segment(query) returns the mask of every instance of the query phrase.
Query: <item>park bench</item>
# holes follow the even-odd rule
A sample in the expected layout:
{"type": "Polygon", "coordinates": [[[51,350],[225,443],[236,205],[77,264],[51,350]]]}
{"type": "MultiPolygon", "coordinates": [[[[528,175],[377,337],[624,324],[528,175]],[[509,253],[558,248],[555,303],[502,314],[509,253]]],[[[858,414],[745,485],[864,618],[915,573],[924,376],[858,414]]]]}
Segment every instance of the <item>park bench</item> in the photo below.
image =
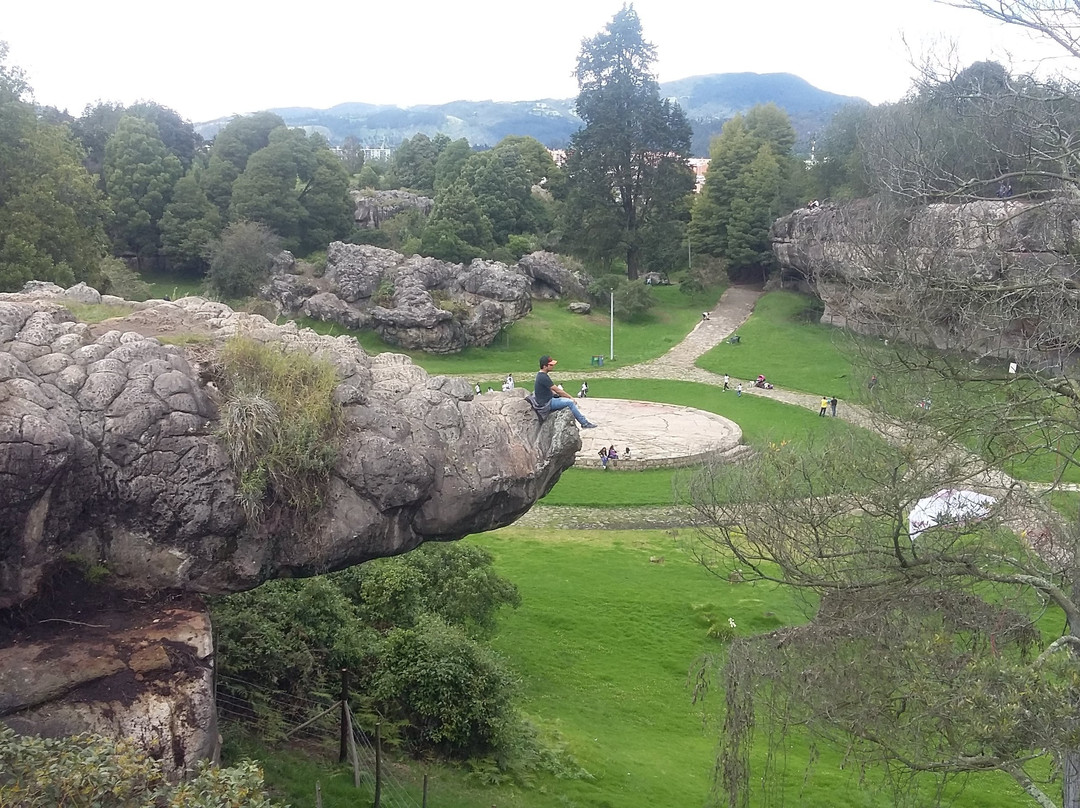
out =
{"type": "Polygon", "coordinates": [[[741,337],[736,334],[732,334],[727,341],[730,344],[735,345],[741,343],[741,337]]]}

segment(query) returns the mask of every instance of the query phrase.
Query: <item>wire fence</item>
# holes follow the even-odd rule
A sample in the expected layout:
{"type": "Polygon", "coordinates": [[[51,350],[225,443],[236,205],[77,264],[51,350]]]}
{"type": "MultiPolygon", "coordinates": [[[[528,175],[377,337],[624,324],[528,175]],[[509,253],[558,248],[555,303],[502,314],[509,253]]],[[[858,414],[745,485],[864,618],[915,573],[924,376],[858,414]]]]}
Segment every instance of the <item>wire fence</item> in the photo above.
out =
{"type": "MultiPolygon", "coordinates": [[[[284,742],[303,743],[331,750],[336,746],[342,735],[341,702],[330,697],[320,698],[303,697],[257,685],[237,678],[219,675],[217,683],[217,703],[219,719],[239,724],[271,744],[284,742]]],[[[374,727],[368,732],[358,725],[353,714],[351,724],[361,784],[376,792],[377,752],[374,727]]],[[[421,804],[389,766],[379,766],[378,789],[380,798],[378,808],[421,808],[421,804]]]]}

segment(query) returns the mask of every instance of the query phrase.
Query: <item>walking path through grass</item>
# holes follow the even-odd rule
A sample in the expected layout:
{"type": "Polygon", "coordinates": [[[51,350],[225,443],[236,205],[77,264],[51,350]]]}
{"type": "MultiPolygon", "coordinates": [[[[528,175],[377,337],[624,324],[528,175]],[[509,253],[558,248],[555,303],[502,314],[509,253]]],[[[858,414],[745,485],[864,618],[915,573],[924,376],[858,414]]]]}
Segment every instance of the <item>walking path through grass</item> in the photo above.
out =
{"type": "MultiPolygon", "coordinates": [[[[696,382],[723,388],[723,376],[695,365],[697,359],[727,339],[747,321],[763,292],[754,288],[734,286],[726,290],[707,319],[703,318],[686,337],[661,357],[640,363],[602,372],[604,379],[641,379],[696,382]]],[[[517,521],[520,526],[571,529],[594,529],[616,526],[623,529],[664,529],[694,525],[696,516],[689,507],[677,505],[663,506],[605,508],[601,507],[548,506],[540,502],[517,521]]],[[[726,395],[736,396],[735,387],[741,380],[744,394],[770,399],[793,406],[816,411],[820,408],[821,396],[778,388],[764,389],[753,387],[752,380],[731,378],[726,395]]],[[[876,421],[865,407],[842,401],[836,417],[875,432],[890,441],[911,440],[913,436],[906,427],[876,421]]],[[[957,447],[956,452],[964,452],[973,471],[972,482],[988,489],[1004,490],[1016,485],[1016,481],[1003,471],[987,468],[972,455],[957,447]]],[[[1028,483],[1030,490],[1037,492],[1051,487],[1028,483]]],[[[574,376],[601,376],[601,373],[579,373],[574,376]]],[[[954,459],[943,455],[942,463],[954,459]]]]}

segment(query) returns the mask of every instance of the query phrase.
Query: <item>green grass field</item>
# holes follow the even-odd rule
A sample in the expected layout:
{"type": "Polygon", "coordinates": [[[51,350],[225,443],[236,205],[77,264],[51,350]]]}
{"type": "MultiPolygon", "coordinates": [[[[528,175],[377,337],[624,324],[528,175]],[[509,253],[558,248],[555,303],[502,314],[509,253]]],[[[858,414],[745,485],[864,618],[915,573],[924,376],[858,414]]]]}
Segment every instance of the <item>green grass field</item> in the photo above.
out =
{"type": "Polygon", "coordinates": [[[778,387],[859,402],[866,400],[868,376],[852,361],[857,345],[868,351],[876,343],[868,338],[856,338],[842,330],[818,323],[821,313],[820,302],[811,296],[793,292],[777,291],[762,296],[749,319],[737,332],[741,338],[739,344],[721,343],[701,357],[696,364],[701,368],[740,379],[754,379],[761,373],[778,387]]]}
{"type": "MultiPolygon", "coordinates": [[[[804,603],[794,594],[765,584],[731,583],[706,571],[685,552],[686,531],[535,531],[511,527],[467,539],[488,549],[495,556],[498,571],[519,585],[523,606],[502,614],[495,645],[520,677],[524,711],[550,738],[560,741],[592,779],[562,780],[544,774],[529,788],[510,786],[486,787],[460,769],[418,762],[393,768],[418,805],[422,773],[431,772],[430,808],[472,808],[493,805],[505,808],[655,808],[659,806],[705,806],[710,790],[722,693],[713,691],[703,706],[693,704],[687,675],[698,658],[723,647],[706,635],[710,624],[735,619],[738,633],[754,633],[805,620],[804,603]],[[651,556],[663,556],[664,564],[650,563],[651,556]]],[[[816,808],[891,807],[891,796],[872,775],[862,787],[837,750],[822,749],[808,776],[809,744],[797,737],[790,740],[769,786],[784,789],[788,804],[816,808]]],[[[324,808],[361,804],[343,768],[292,754],[266,760],[267,781],[296,808],[314,806],[314,779],[322,781],[324,808]]],[[[994,808],[1024,804],[1018,788],[1006,777],[978,776],[954,792],[956,806],[994,808]]],[[[753,766],[764,765],[763,743],[755,748],[753,766]]],[[[765,805],[762,793],[755,793],[751,805],[765,805]]]]}

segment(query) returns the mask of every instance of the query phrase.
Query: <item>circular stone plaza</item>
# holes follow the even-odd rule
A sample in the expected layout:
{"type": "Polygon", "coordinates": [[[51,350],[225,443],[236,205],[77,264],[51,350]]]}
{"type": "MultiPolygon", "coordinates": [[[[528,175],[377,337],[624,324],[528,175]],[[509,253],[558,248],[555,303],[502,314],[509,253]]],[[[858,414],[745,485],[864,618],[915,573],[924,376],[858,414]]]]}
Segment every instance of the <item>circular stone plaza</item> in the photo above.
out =
{"type": "Polygon", "coordinates": [[[734,422],[715,414],[684,406],[618,399],[586,398],[578,400],[579,409],[599,427],[581,431],[582,448],[576,457],[575,467],[601,467],[600,449],[614,445],[619,455],[618,467],[625,469],[667,468],[687,466],[713,460],[733,460],[749,450],[741,441],[741,428],[734,422]],[[629,461],[624,457],[627,447],[631,449],[629,461]]]}

